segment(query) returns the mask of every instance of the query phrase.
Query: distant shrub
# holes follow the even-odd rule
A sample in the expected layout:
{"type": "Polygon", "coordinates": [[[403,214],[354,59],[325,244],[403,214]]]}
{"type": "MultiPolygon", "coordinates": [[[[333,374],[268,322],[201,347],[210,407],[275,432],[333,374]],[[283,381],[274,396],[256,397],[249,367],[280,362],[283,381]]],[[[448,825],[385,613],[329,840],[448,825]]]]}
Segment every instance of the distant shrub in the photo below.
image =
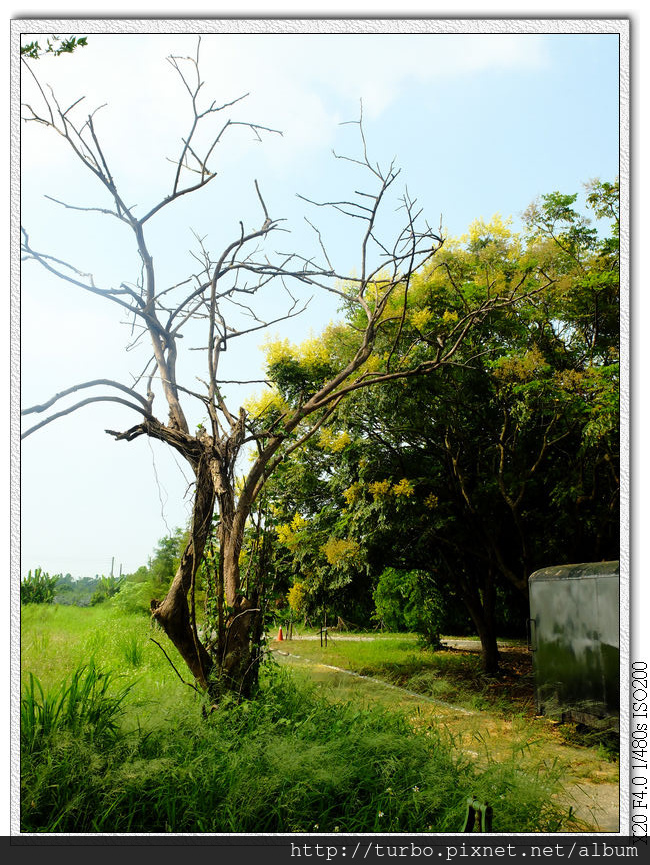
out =
{"type": "Polygon", "coordinates": [[[423,644],[434,648],[440,646],[440,634],[462,634],[473,633],[471,622],[461,607],[460,611],[440,589],[433,574],[419,570],[404,570],[388,567],[380,575],[373,594],[375,605],[374,619],[382,623],[385,628],[394,631],[410,631],[418,634],[423,644]]]}
{"type": "Polygon", "coordinates": [[[112,606],[124,613],[140,613],[146,615],[150,615],[150,603],[152,598],[157,597],[161,597],[161,585],[155,586],[152,581],[140,582],[133,582],[128,578],[122,585],[119,592],[111,598],[110,602],[112,606]]]}
{"type": "Polygon", "coordinates": [[[118,593],[123,585],[123,579],[112,575],[108,577],[102,576],[100,579],[97,587],[91,598],[90,605],[95,605],[104,602],[118,593]]]}
{"type": "Polygon", "coordinates": [[[437,642],[444,615],[444,605],[442,597],[428,573],[420,571],[404,571],[389,567],[384,570],[380,576],[373,595],[376,608],[375,618],[381,621],[390,630],[416,632],[422,636],[434,646],[437,642]]]}
{"type": "Polygon", "coordinates": [[[35,603],[42,604],[49,604],[53,603],[56,592],[56,587],[61,575],[51,576],[38,567],[33,571],[29,570],[27,577],[22,580],[20,586],[20,596],[21,604],[35,603]]]}

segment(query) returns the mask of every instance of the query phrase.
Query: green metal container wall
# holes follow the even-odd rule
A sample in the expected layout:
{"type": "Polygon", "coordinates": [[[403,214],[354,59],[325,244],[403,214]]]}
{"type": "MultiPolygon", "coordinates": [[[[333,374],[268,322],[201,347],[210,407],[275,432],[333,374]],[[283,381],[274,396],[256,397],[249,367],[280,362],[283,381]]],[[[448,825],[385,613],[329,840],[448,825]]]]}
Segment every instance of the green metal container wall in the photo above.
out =
{"type": "Polygon", "coordinates": [[[529,578],[531,622],[530,627],[537,706],[538,713],[587,721],[619,715],[619,662],[620,611],[619,606],[619,561],[547,568],[533,573],[529,578]]]}

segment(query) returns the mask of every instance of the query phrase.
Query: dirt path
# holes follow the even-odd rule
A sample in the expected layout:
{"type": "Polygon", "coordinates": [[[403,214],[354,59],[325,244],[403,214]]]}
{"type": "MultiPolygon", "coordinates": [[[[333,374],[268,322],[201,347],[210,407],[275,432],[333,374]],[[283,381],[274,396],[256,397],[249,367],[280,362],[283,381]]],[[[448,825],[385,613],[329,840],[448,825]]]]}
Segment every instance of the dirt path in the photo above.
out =
{"type": "Polygon", "coordinates": [[[339,701],[356,700],[414,711],[410,719],[414,727],[436,725],[453,740],[455,744],[477,760],[516,760],[534,770],[559,763],[567,782],[559,800],[567,810],[571,807],[578,818],[585,823],[585,831],[619,832],[619,792],[617,766],[599,757],[594,749],[568,746],[553,736],[553,727],[544,721],[533,722],[523,718],[508,720],[484,711],[473,711],[422,695],[371,677],[364,676],[342,668],[317,662],[300,657],[300,646],[274,643],[273,647],[276,658],[309,679],[327,687],[328,696],[339,701]]]}

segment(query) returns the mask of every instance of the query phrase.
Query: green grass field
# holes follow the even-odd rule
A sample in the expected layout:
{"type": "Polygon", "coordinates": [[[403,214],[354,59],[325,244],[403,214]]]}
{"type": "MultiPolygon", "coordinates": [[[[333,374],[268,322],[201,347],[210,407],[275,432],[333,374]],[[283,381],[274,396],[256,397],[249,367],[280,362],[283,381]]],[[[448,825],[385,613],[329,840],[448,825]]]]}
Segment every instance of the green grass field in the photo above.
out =
{"type": "Polygon", "coordinates": [[[479,652],[434,651],[420,647],[416,634],[389,634],[376,632],[365,635],[331,633],[325,648],[313,634],[306,633],[277,646],[312,661],[338,666],[366,676],[376,677],[426,696],[472,709],[488,709],[510,715],[534,711],[532,670],[529,657],[526,653],[505,652],[503,656],[503,670],[499,681],[483,676],[479,652]]]}
{"type": "MultiPolygon", "coordinates": [[[[23,832],[459,832],[469,795],[495,803],[494,832],[550,832],[575,830],[580,825],[551,798],[560,785],[560,772],[537,773],[523,769],[516,758],[489,761],[481,766],[432,723],[416,729],[403,709],[362,705],[356,700],[334,702],[302,678],[272,663],[264,671],[259,699],[239,705],[227,703],[206,715],[203,699],[182,682],[152,638],[159,640],[185,679],[184,666],[166,639],[143,615],[129,614],[108,603],[89,608],[31,605],[22,608],[21,828],[23,832]]],[[[409,638],[390,637],[394,650],[417,656],[417,648],[409,638]]],[[[355,643],[363,666],[378,648],[361,641],[355,643]]]]}

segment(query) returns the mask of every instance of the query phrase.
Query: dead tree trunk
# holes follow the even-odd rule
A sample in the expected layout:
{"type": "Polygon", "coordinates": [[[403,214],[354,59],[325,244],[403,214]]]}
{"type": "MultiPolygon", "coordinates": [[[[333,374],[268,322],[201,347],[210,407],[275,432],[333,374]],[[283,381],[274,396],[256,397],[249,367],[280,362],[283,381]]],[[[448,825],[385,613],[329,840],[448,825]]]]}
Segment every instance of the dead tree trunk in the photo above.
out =
{"type": "Polygon", "coordinates": [[[162,627],[183,658],[192,673],[201,686],[206,689],[213,665],[212,658],[198,637],[194,605],[195,580],[212,524],[215,501],[215,490],[207,455],[203,453],[196,468],[196,486],[190,535],[176,574],[164,601],[151,600],[152,616],[162,627]]]}
{"type": "Polygon", "coordinates": [[[262,613],[260,607],[241,592],[240,557],[242,549],[246,519],[249,515],[247,509],[235,508],[234,496],[231,489],[226,489],[219,494],[219,507],[220,517],[218,530],[219,550],[219,582],[222,587],[225,604],[225,620],[222,625],[210,689],[213,696],[218,697],[225,691],[233,692],[240,697],[249,697],[258,683],[259,649],[255,644],[254,635],[258,632],[262,613]]]}

